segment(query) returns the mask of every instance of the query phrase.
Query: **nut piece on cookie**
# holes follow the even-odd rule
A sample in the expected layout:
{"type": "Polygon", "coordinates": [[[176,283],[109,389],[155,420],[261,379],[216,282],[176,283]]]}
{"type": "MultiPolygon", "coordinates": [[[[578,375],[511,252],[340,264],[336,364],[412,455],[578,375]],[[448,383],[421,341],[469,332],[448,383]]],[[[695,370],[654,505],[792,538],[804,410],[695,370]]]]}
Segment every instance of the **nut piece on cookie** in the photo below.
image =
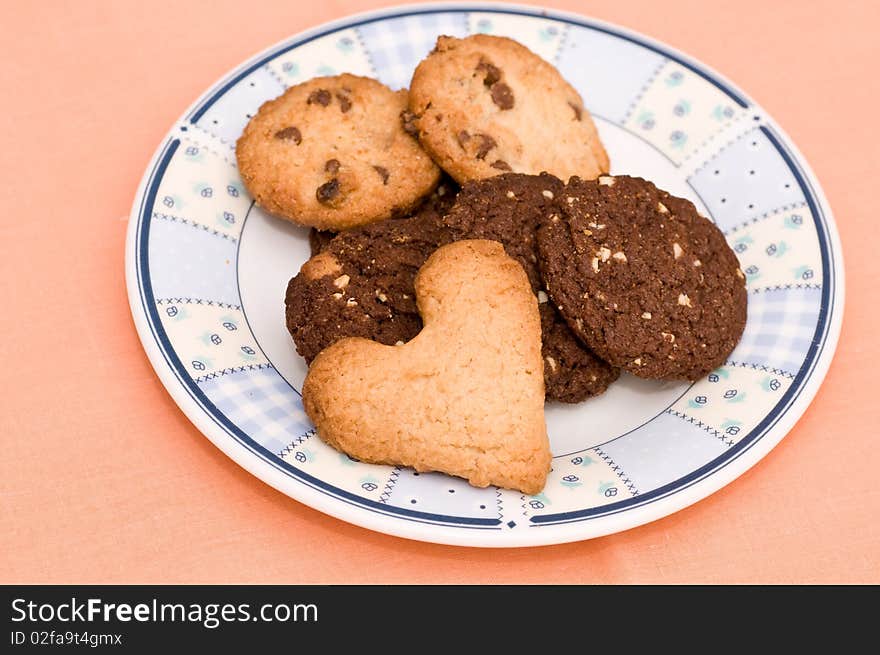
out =
{"type": "Polygon", "coordinates": [[[691,201],[670,195],[644,179],[618,175],[589,182],[572,177],[563,193],[576,201],[561,203],[557,220],[545,220],[537,234],[540,268],[550,296],[572,329],[603,359],[642,378],[695,380],[724,363],[740,339],[746,322],[747,295],[736,256],[717,227],[698,213],[691,201]]]}
{"type": "Polygon", "coordinates": [[[557,69],[521,44],[508,38],[479,34],[460,39],[448,36],[439,36],[435,48],[417,67],[412,79],[405,123],[439,165],[461,183],[492,176],[506,171],[537,174],[545,171],[564,179],[576,175],[589,179],[609,171],[609,161],[592,119],[577,91],[563,79],[557,69]]]}
{"type": "Polygon", "coordinates": [[[439,471],[464,478],[477,487],[495,485],[535,495],[543,488],[552,462],[544,419],[543,363],[541,353],[541,329],[537,301],[522,267],[505,253],[499,242],[466,239],[437,249],[421,269],[416,280],[416,296],[425,327],[411,342],[394,347],[359,338],[344,339],[327,348],[313,361],[303,386],[303,404],[320,437],[330,445],[364,462],[409,466],[419,471],[439,471]]]}
{"type": "Polygon", "coordinates": [[[315,78],[288,89],[279,97],[264,103],[247,125],[236,145],[236,158],[242,179],[258,205],[270,212],[300,225],[335,231],[406,214],[435,188],[441,172],[414,138],[403,129],[399,116],[407,107],[407,91],[395,92],[374,79],[344,74],[338,76],[315,78]]]}

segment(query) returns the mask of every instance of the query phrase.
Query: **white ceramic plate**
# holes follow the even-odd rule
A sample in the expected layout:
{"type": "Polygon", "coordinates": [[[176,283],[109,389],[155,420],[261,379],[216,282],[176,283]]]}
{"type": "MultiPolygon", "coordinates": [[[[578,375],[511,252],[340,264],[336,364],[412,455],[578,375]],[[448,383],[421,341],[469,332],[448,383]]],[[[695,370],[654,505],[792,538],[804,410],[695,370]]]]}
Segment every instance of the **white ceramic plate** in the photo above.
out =
{"type": "Polygon", "coordinates": [[[133,207],[127,243],[126,269],[131,308],[142,343],[161,380],[185,413],[213,443],[254,475],[297,500],[346,521],[383,532],[426,541],[488,547],[551,544],[605,535],[657,519],[696,502],[728,483],[766,455],[804,412],[827,370],[839,335],[844,291],[840,243],[827,202],[804,159],[770,117],[731,83],[690,57],[633,32],[571,14],[494,4],[402,7],[346,18],[293,37],[250,59],[213,86],[174,124],[146,171],[133,207]],[[283,298],[286,284],[308,256],[307,232],[256,209],[238,177],[233,148],[243,126],[265,100],[310,77],[346,71],[376,77],[394,88],[407,86],[412,71],[440,34],[467,35],[479,31],[516,38],[553,63],[582,94],[611,157],[612,172],[640,175],[693,202],[723,230],[747,274],[749,319],[741,342],[726,364],[694,385],[645,381],[624,375],[605,395],[574,406],[548,405],[547,420],[555,461],[544,492],[534,497],[495,488],[477,489],[454,477],[356,462],[328,447],[316,436],[302,408],[299,392],[306,369],[284,327],[283,298]]]}

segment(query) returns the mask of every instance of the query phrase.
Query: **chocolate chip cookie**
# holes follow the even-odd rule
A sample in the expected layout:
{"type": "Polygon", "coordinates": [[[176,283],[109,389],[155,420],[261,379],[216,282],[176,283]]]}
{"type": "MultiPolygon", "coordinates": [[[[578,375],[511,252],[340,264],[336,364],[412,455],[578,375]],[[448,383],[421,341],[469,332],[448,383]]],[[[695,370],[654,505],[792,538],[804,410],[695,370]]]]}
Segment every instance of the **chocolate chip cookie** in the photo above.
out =
{"type": "Polygon", "coordinates": [[[414,292],[414,278],[420,267],[438,247],[451,241],[449,230],[442,225],[440,218],[456,197],[443,185],[426,201],[413,217],[392,219],[342,232],[324,245],[320,252],[307,261],[296,276],[290,280],[286,293],[286,324],[300,354],[309,364],[320,351],[343,337],[359,336],[390,345],[408,342],[422,329],[414,292]]]}
{"type": "Polygon", "coordinates": [[[559,179],[546,173],[539,176],[509,173],[487,179],[470,182],[463,186],[454,204],[443,220],[453,239],[489,239],[501,242],[507,253],[521,264],[538,299],[542,328],[542,351],[547,399],[573,403],[601,393],[618,377],[620,371],[598,358],[573,334],[544,291],[537,258],[536,229],[546,216],[556,213],[555,203],[565,187],[559,179]]]}
{"type": "Polygon", "coordinates": [[[540,266],[548,295],[572,328],[602,359],[644,378],[695,380],[722,364],[735,347],[746,323],[747,299],[745,280],[736,257],[718,228],[699,214],[693,204],[659,189],[644,179],[625,176],[602,176],[592,182],[572,177],[559,198],[558,213],[547,216],[537,233],[540,266]]]}
{"type": "Polygon", "coordinates": [[[405,216],[436,186],[441,172],[414,138],[403,129],[398,115],[407,108],[407,91],[394,92],[374,79],[343,74],[338,76],[315,78],[290,88],[281,96],[263,104],[246,127],[236,146],[236,157],[242,179],[258,205],[279,216],[301,225],[327,230],[341,230],[393,217],[405,216]]]}
{"type": "Polygon", "coordinates": [[[517,42],[507,38],[478,34],[462,39],[446,36],[439,37],[434,50],[418,65],[412,78],[408,112],[402,116],[405,128],[418,136],[420,142],[436,161],[459,182],[490,177],[504,172],[539,173],[545,171],[565,179],[573,174],[589,179],[609,170],[609,161],[591,117],[578,93],[553,66],[517,42]]]}

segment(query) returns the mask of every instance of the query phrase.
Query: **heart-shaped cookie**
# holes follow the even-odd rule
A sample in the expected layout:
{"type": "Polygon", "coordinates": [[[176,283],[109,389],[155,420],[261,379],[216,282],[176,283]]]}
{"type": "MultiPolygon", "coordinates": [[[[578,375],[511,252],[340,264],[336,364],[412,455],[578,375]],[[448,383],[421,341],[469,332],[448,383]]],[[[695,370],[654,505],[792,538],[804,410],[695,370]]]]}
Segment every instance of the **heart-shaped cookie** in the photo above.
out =
{"type": "Polygon", "coordinates": [[[505,253],[500,243],[486,240],[464,240],[439,248],[420,269],[415,285],[418,307],[425,327],[407,344],[389,347],[363,338],[344,338],[321,352],[313,361],[303,387],[303,403],[321,438],[333,447],[365,462],[410,466],[419,471],[439,471],[462,477],[479,488],[493,484],[535,495],[544,487],[551,459],[544,418],[543,362],[541,355],[541,327],[537,301],[522,267],[505,253]]]}

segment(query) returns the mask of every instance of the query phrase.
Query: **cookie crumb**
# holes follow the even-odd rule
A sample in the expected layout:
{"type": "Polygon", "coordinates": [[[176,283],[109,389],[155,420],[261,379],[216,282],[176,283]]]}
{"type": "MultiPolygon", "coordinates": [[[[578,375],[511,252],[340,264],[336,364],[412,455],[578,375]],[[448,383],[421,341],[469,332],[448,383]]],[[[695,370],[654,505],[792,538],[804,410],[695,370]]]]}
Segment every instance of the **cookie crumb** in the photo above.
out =
{"type": "Polygon", "coordinates": [[[548,364],[552,372],[555,372],[557,368],[557,364],[554,358],[549,356],[548,355],[545,359],[545,360],[548,364]]]}
{"type": "Polygon", "coordinates": [[[682,256],[683,252],[683,250],[680,245],[676,242],[674,242],[673,247],[674,259],[677,260],[682,256]]]}
{"type": "Polygon", "coordinates": [[[508,190],[506,193],[506,197],[512,199],[513,199],[516,197],[514,192],[512,190],[508,190]]]}
{"type": "Polygon", "coordinates": [[[620,251],[616,252],[612,255],[613,259],[614,259],[623,263],[627,263],[627,258],[624,252],[623,251],[620,251]]]}
{"type": "Polygon", "coordinates": [[[334,279],[333,284],[338,288],[343,289],[349,284],[350,280],[350,275],[344,274],[334,279]]]}
{"type": "Polygon", "coordinates": [[[546,189],[542,191],[542,195],[546,198],[551,200],[555,197],[552,191],[546,189]]]}
{"type": "Polygon", "coordinates": [[[547,303],[549,299],[547,293],[542,290],[538,290],[537,296],[539,304],[547,303]]]}
{"type": "Polygon", "coordinates": [[[358,303],[355,298],[349,298],[345,304],[349,307],[357,306],[359,304],[358,303]]]}
{"type": "Polygon", "coordinates": [[[699,267],[703,265],[699,259],[695,259],[693,262],[693,266],[695,267],[699,267]]]}
{"type": "Polygon", "coordinates": [[[404,345],[404,341],[400,340],[397,340],[394,345],[396,346],[400,346],[404,345]]]}
{"type": "Polygon", "coordinates": [[[384,303],[388,301],[386,294],[377,289],[375,292],[376,297],[379,301],[384,303]]]}
{"type": "Polygon", "coordinates": [[[600,259],[602,263],[606,263],[611,256],[611,250],[603,245],[596,254],[600,259]]]}
{"type": "Polygon", "coordinates": [[[640,357],[633,360],[633,364],[637,366],[641,366],[642,365],[642,361],[640,357]]]}
{"type": "Polygon", "coordinates": [[[669,213],[668,209],[663,203],[658,201],[658,210],[659,212],[664,214],[669,213]]]}
{"type": "Polygon", "coordinates": [[[692,307],[691,301],[686,294],[680,293],[678,297],[678,304],[682,306],[692,307]]]}
{"type": "Polygon", "coordinates": [[[644,312],[641,314],[641,318],[646,320],[650,320],[652,318],[652,314],[649,312],[644,312]]]}
{"type": "Polygon", "coordinates": [[[661,334],[662,338],[670,343],[674,343],[676,339],[675,335],[670,333],[665,332],[661,332],[661,334]]]}
{"type": "Polygon", "coordinates": [[[615,182],[614,178],[609,176],[600,176],[598,179],[598,184],[606,186],[614,186],[615,182]]]}
{"type": "Polygon", "coordinates": [[[591,261],[591,266],[594,272],[598,273],[599,271],[599,261],[598,257],[593,257],[591,261]]]}
{"type": "Polygon", "coordinates": [[[332,294],[332,297],[338,300],[341,299],[342,299],[343,295],[342,293],[337,293],[339,292],[332,294]]]}

